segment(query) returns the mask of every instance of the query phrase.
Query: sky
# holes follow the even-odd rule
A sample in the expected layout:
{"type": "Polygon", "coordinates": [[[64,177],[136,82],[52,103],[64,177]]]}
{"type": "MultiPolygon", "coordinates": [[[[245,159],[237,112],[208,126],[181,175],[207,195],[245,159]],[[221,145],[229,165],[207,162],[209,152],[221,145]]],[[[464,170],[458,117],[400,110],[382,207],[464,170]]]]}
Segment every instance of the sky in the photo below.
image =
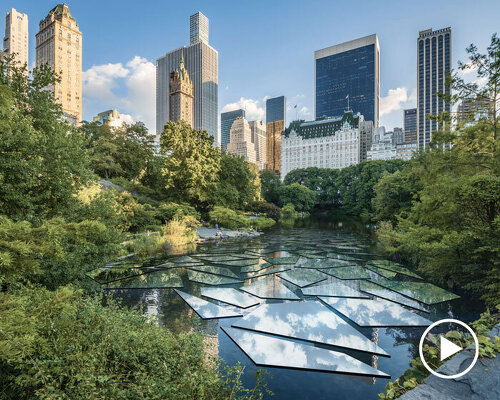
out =
{"type": "MultiPolygon", "coordinates": [[[[90,121],[97,113],[111,108],[118,109],[128,122],[143,121],[151,131],[155,132],[155,64],[157,58],[178,47],[189,44],[189,16],[197,11],[204,13],[210,20],[210,45],[219,52],[219,112],[245,107],[248,120],[265,119],[265,98],[284,95],[288,98],[287,122],[297,119],[313,119],[314,97],[314,51],[374,33],[378,33],[381,55],[381,124],[389,130],[402,126],[403,109],[416,106],[416,44],[419,31],[430,28],[438,29],[450,26],[452,30],[452,58],[454,68],[458,60],[466,61],[465,48],[473,42],[484,52],[492,34],[499,31],[500,0],[417,0],[349,0],[208,0],[201,1],[139,0],[67,0],[67,4],[83,35],[83,118],[90,121]]],[[[0,14],[5,15],[12,7],[28,15],[30,40],[29,57],[30,68],[35,65],[35,37],[39,23],[58,2],[49,0],[0,0],[0,14]]],[[[3,32],[5,19],[1,17],[0,28],[3,32]]]]}

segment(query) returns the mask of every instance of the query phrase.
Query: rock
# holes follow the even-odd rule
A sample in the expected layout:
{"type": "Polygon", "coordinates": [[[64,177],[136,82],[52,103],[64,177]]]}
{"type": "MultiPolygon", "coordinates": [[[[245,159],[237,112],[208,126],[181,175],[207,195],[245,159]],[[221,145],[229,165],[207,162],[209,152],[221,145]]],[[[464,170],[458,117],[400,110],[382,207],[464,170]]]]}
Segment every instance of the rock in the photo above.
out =
{"type": "MultiPolygon", "coordinates": [[[[464,399],[471,400],[495,400],[500,399],[500,356],[495,358],[487,358],[477,361],[473,368],[465,375],[456,379],[444,379],[431,375],[425,379],[423,383],[414,389],[406,393],[399,398],[402,400],[414,400],[418,399],[441,400],[455,399],[458,400],[464,399]]],[[[472,362],[475,351],[468,349],[457,354],[439,368],[437,372],[447,375],[454,375],[465,369],[472,362]]],[[[500,336],[500,322],[489,332],[489,336],[494,340],[494,336],[500,336]]]]}
{"type": "MultiPolygon", "coordinates": [[[[248,238],[257,236],[262,235],[262,232],[238,231],[229,230],[222,228],[220,230],[222,233],[222,238],[248,238]]],[[[201,227],[197,229],[197,234],[200,239],[205,240],[215,240],[220,239],[216,235],[217,230],[215,228],[201,227]]]]}

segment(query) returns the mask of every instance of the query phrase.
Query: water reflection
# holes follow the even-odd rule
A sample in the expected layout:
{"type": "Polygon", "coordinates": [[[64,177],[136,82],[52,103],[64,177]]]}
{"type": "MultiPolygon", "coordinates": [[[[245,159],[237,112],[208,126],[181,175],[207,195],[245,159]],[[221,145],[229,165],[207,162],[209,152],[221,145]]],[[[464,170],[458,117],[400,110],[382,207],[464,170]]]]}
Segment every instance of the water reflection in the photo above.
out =
{"type": "Polygon", "coordinates": [[[353,349],[360,351],[389,356],[382,348],[378,347],[330,310],[318,301],[305,301],[288,303],[264,304],[234,323],[233,326],[252,330],[305,340],[312,342],[353,349]]]}
{"type": "Polygon", "coordinates": [[[175,290],[178,295],[203,319],[211,319],[220,318],[235,317],[240,316],[243,314],[225,308],[209,302],[200,298],[181,291],[179,290],[175,290]]]}

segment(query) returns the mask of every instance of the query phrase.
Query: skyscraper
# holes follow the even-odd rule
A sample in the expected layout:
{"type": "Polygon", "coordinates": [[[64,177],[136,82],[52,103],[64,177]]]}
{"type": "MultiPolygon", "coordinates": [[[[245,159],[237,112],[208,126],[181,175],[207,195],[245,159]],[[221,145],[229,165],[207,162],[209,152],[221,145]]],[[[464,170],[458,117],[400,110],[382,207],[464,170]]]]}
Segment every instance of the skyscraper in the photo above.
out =
{"type": "Polygon", "coordinates": [[[256,164],[257,159],[255,145],[253,141],[252,132],[248,123],[244,117],[239,117],[234,121],[230,131],[230,141],[227,147],[227,152],[244,157],[245,161],[256,164]]]}
{"type": "Polygon", "coordinates": [[[373,121],[376,128],[379,124],[380,84],[380,50],[377,34],[365,37],[315,51],[315,118],[342,116],[348,106],[355,113],[363,115],[366,121],[373,121]]]}
{"type": "Polygon", "coordinates": [[[283,96],[267,99],[266,104],[266,168],[279,174],[281,169],[281,135],[285,128],[286,120],[286,98],[283,96]]]}
{"type": "Polygon", "coordinates": [[[450,88],[445,85],[447,75],[451,70],[451,28],[446,28],[434,31],[430,29],[419,32],[419,36],[417,40],[417,123],[418,149],[425,149],[432,139],[432,133],[438,128],[437,121],[432,121],[428,119],[428,114],[436,115],[444,111],[450,112],[450,104],[439,97],[438,93],[449,93],[450,88]]]}
{"type": "Polygon", "coordinates": [[[13,7],[6,15],[5,35],[3,42],[4,55],[8,56],[13,55],[15,61],[19,62],[20,66],[28,65],[28,43],[29,39],[28,30],[28,18],[27,14],[19,13],[13,7]]]}
{"type": "Polygon", "coordinates": [[[164,125],[169,121],[170,99],[169,93],[170,73],[176,70],[183,54],[185,67],[193,84],[194,104],[194,129],[205,129],[209,134],[215,138],[215,145],[219,144],[218,131],[218,52],[208,44],[208,19],[199,12],[190,17],[190,45],[181,47],[168,53],[164,56],[157,59],[156,78],[156,129],[158,137],[163,130],[164,125]]]}
{"type": "Polygon", "coordinates": [[[51,10],[46,18],[40,21],[39,31],[36,35],[36,65],[48,64],[62,79],[53,86],[55,100],[62,105],[63,115],[68,122],[76,124],[82,120],[82,84],[81,80],[82,68],[82,35],[76,22],[72,16],[66,4],[59,4],[51,10]]]}
{"type": "Polygon", "coordinates": [[[209,43],[209,21],[207,17],[203,14],[200,11],[190,16],[190,45],[195,44],[199,42],[209,43]]]}
{"type": "Polygon", "coordinates": [[[230,140],[230,130],[233,123],[238,117],[245,117],[245,110],[240,109],[238,110],[230,111],[221,113],[221,146],[222,150],[227,150],[227,146],[230,140]]]}
{"type": "Polygon", "coordinates": [[[404,143],[417,143],[417,111],[416,107],[411,109],[404,109],[404,143]]]}
{"type": "Polygon", "coordinates": [[[181,53],[181,60],[178,68],[170,74],[170,86],[169,93],[170,97],[169,102],[169,120],[174,122],[181,120],[187,122],[192,128],[194,124],[193,111],[193,84],[185,67],[183,55],[181,53]]]}
{"type": "Polygon", "coordinates": [[[256,155],[256,163],[261,170],[265,168],[267,155],[266,152],[266,124],[260,120],[250,121],[249,125],[252,135],[252,141],[254,144],[256,155]]]}

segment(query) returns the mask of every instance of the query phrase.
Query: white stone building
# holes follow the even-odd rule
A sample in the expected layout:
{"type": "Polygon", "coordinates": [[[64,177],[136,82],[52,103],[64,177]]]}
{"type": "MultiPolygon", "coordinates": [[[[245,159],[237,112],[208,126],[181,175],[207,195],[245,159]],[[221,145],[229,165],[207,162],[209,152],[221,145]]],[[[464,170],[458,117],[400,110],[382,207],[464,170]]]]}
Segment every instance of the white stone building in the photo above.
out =
{"type": "Polygon", "coordinates": [[[348,111],[341,117],[332,117],[309,122],[301,121],[293,121],[283,133],[281,141],[281,179],[285,178],[288,173],[296,169],[312,167],[338,169],[357,164],[365,160],[367,151],[370,147],[373,133],[373,122],[365,121],[362,115],[348,111]]]}
{"type": "Polygon", "coordinates": [[[244,157],[245,161],[252,163],[256,163],[257,159],[253,138],[252,131],[247,121],[244,117],[238,117],[234,121],[230,130],[230,141],[227,147],[227,152],[244,157]]]}

